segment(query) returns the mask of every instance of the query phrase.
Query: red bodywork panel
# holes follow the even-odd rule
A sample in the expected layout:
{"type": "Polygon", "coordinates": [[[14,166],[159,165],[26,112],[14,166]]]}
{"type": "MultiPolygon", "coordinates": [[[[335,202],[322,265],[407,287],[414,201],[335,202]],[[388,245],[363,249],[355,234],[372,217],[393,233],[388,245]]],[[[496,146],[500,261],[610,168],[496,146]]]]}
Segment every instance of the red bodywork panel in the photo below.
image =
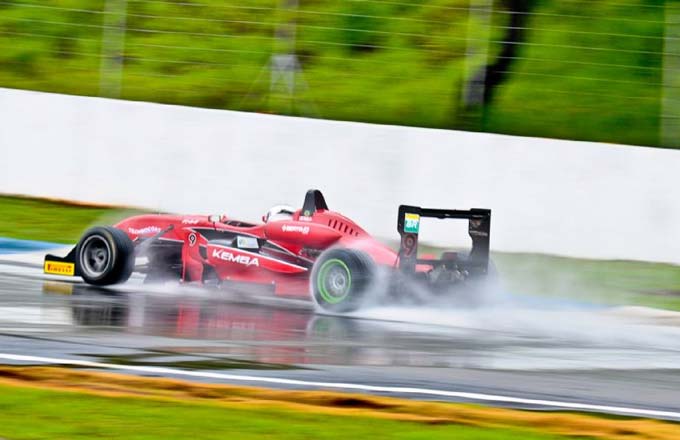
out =
{"type": "Polygon", "coordinates": [[[202,282],[208,270],[212,270],[219,280],[224,281],[272,286],[277,295],[282,295],[309,298],[309,278],[314,261],[323,250],[336,246],[361,250],[371,257],[377,265],[396,266],[397,253],[373,238],[353,221],[338,213],[325,209],[319,209],[312,213],[297,210],[290,220],[273,220],[266,223],[251,224],[220,216],[142,215],[128,218],[114,226],[123,231],[137,244],[148,240],[154,243],[153,249],[169,249],[179,258],[181,266],[180,280],[187,282],[202,282]]]}

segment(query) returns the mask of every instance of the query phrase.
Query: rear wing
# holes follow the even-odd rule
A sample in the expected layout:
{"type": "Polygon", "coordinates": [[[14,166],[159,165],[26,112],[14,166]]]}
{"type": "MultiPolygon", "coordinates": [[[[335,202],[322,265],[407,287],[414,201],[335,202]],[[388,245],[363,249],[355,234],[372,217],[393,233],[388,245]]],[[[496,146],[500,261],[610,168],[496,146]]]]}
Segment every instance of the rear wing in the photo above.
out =
{"type": "Polygon", "coordinates": [[[448,266],[453,261],[449,258],[438,260],[422,260],[417,258],[418,250],[418,239],[421,218],[456,219],[468,219],[468,232],[472,240],[472,247],[466,261],[459,263],[471,274],[485,275],[488,270],[490,243],[490,228],[491,210],[485,209],[457,210],[433,209],[404,205],[400,205],[398,213],[397,229],[401,237],[399,253],[399,267],[402,272],[411,273],[415,272],[417,264],[424,264],[432,266],[448,266]]]}

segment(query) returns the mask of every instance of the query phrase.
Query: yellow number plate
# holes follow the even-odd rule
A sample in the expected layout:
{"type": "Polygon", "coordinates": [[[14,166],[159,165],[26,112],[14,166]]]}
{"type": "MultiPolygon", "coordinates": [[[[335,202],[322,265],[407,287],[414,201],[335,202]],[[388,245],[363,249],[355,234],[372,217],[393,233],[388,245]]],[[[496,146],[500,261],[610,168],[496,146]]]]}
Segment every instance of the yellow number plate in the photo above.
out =
{"type": "Polygon", "coordinates": [[[44,266],[44,272],[48,274],[63,275],[70,276],[74,276],[75,272],[75,264],[66,262],[45,261],[44,266]]]}

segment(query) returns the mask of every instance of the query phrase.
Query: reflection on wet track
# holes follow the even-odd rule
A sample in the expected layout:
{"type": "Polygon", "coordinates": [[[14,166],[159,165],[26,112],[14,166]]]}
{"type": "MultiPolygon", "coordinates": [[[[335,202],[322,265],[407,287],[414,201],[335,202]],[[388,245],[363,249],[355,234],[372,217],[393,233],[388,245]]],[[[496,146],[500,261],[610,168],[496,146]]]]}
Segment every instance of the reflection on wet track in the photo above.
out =
{"type": "MultiPolygon", "coordinates": [[[[109,291],[105,293],[87,286],[75,285],[67,304],[70,309],[72,325],[102,330],[113,330],[133,334],[186,340],[185,346],[161,347],[176,353],[207,353],[236,358],[245,358],[259,363],[335,365],[434,366],[452,366],[471,362],[471,353],[463,357],[462,352],[471,351],[472,345],[456,335],[454,329],[422,329],[418,332],[414,325],[410,324],[321,315],[305,309],[242,304],[221,300],[180,295],[167,296],[109,291]],[[200,348],[191,345],[191,340],[201,340],[200,348]]],[[[52,285],[43,286],[47,293],[56,286],[52,285]]]]}
{"type": "Polygon", "coordinates": [[[133,283],[121,289],[100,289],[78,283],[48,280],[36,273],[0,266],[0,351],[14,354],[96,360],[137,365],[158,365],[201,370],[247,370],[249,374],[265,374],[275,368],[277,377],[403,386],[427,386],[440,389],[461,390],[541,398],[551,397],[621,405],[634,403],[649,408],[680,409],[680,376],[676,369],[680,362],[680,328],[672,321],[660,321],[643,316],[620,316],[609,311],[547,308],[528,310],[503,304],[489,309],[373,308],[351,317],[319,315],[309,304],[245,297],[229,293],[174,286],[147,286],[133,283]]]}
{"type": "MultiPolygon", "coordinates": [[[[105,331],[185,340],[184,347],[173,346],[172,351],[198,352],[192,341],[200,341],[200,351],[259,362],[289,364],[456,367],[501,369],[610,368],[673,368],[680,363],[680,348],[676,344],[680,329],[621,321],[594,311],[566,310],[484,309],[444,311],[444,321],[441,312],[425,308],[405,310],[369,309],[358,317],[327,316],[318,314],[310,309],[284,303],[268,306],[240,303],[204,291],[199,295],[184,292],[180,289],[151,293],[106,290],[78,284],[47,282],[42,285],[43,295],[63,294],[66,289],[70,295],[54,305],[41,304],[38,311],[25,308],[25,319],[38,314],[41,318],[33,324],[49,325],[57,316],[64,316],[66,326],[89,327],[91,331],[105,331]],[[420,318],[420,322],[407,322],[414,319],[420,318]]],[[[13,316],[21,316],[15,309],[13,316]]]]}

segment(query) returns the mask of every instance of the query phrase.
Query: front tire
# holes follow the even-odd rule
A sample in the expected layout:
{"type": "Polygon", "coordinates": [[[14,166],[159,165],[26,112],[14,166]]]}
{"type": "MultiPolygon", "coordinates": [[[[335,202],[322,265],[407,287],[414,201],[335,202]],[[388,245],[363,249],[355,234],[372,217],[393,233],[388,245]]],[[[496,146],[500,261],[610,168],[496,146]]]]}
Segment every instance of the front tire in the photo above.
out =
{"type": "Polygon", "coordinates": [[[134,245],[128,236],[121,230],[111,227],[95,227],[88,230],[82,237],[76,247],[76,263],[79,273],[86,283],[98,286],[103,286],[122,283],[128,280],[134,268],[135,259],[134,250],[134,245]]]}
{"type": "Polygon", "coordinates": [[[374,262],[364,253],[356,250],[339,248],[326,251],[319,257],[314,266],[310,280],[312,293],[315,301],[322,308],[327,311],[344,313],[353,311],[359,308],[374,279],[374,262]]]}

